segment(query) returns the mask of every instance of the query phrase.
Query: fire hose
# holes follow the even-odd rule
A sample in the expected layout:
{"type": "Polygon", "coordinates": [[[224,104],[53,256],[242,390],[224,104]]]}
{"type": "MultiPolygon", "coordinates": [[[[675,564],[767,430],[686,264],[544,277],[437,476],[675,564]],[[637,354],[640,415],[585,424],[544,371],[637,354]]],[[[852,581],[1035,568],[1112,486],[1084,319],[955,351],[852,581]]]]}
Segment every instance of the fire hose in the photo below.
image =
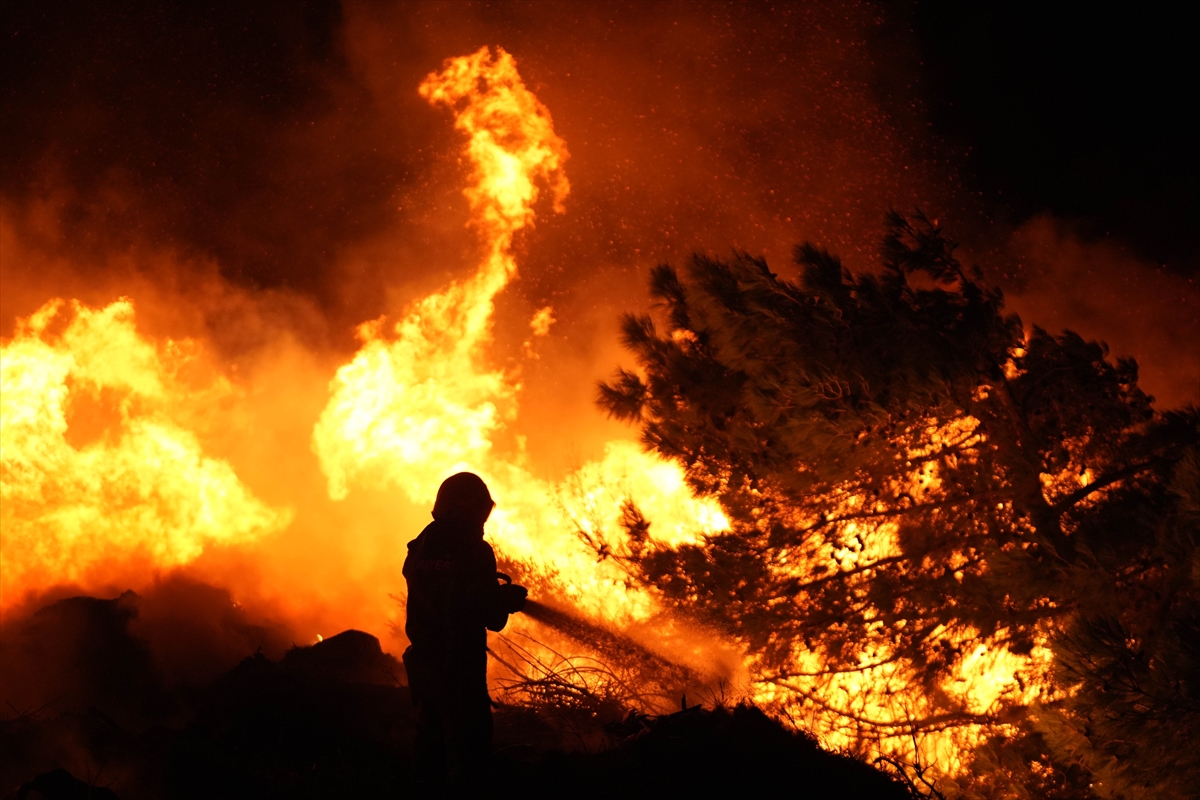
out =
{"type": "Polygon", "coordinates": [[[696,678],[690,669],[652,652],[626,635],[573,613],[529,598],[524,588],[512,583],[512,577],[498,571],[497,578],[503,582],[502,589],[512,588],[522,590],[522,602],[518,611],[539,623],[553,629],[603,655],[613,662],[641,671],[671,677],[672,681],[685,684],[695,682],[696,678]]]}

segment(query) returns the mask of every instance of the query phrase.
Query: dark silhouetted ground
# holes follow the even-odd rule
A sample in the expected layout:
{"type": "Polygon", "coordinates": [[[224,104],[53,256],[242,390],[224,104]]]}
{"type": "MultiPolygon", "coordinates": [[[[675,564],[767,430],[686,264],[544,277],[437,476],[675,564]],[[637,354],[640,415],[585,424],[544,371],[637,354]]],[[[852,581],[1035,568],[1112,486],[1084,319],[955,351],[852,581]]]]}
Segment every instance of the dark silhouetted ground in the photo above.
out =
{"type": "MultiPolygon", "coordinates": [[[[3,632],[3,693],[31,703],[43,692],[45,707],[9,707],[0,728],[0,796],[11,798],[299,798],[407,796],[412,793],[410,755],[416,718],[399,664],[371,635],[351,629],[311,647],[295,647],[276,660],[260,652],[249,656],[206,686],[170,686],[157,674],[147,645],[130,633],[138,598],[128,594],[117,599],[71,598],[52,605],[3,632]]],[[[498,708],[492,794],[503,796],[637,797],[725,792],[751,796],[785,788],[790,797],[905,799],[907,791],[870,766],[823,750],[750,706],[730,709],[693,708],[660,718],[631,715],[624,720],[579,720],[604,734],[608,747],[581,750],[580,741],[596,742],[596,736],[575,737],[531,708],[498,708]]]]}

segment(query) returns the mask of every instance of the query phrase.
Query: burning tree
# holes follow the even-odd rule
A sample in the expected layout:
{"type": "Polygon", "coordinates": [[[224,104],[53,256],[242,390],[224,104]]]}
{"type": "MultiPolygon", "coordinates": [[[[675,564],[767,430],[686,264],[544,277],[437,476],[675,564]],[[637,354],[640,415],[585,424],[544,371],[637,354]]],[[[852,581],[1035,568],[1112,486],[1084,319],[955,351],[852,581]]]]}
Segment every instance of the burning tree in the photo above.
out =
{"type": "MultiPolygon", "coordinates": [[[[646,536],[650,524],[632,503],[626,507],[626,544],[610,551],[639,582],[656,588],[674,606],[731,632],[754,657],[755,696],[811,723],[836,744],[895,752],[907,740],[924,756],[948,760],[962,744],[985,750],[989,732],[1019,740],[1026,755],[1016,767],[984,756],[992,771],[1069,797],[1072,784],[1086,794],[1087,778],[1080,770],[1027,765],[1060,744],[1059,755],[1090,748],[1098,765],[1109,747],[1088,714],[1099,706],[1074,699],[1105,688],[1133,659],[1150,675],[1160,666],[1135,639],[1171,619],[1175,673],[1197,658],[1180,654],[1182,629],[1194,624],[1197,594],[1195,516],[1183,524],[1170,486],[1175,466],[1197,443],[1197,411],[1158,412],[1138,386],[1134,360],[1109,361],[1106,347],[1073,334],[1053,335],[1004,312],[1003,295],[954,258],[954,247],[928,219],[891,214],[879,274],[851,275],[833,255],[806,244],[796,249],[799,282],[781,279],[760,259],[737,253],[729,263],[695,255],[684,276],[670,266],[657,266],[650,281],[666,330],[647,315],[626,315],[622,341],[637,357],[642,374],[624,370],[600,386],[600,403],[610,414],[637,424],[647,447],[682,464],[695,491],[719,498],[733,524],[693,545],[663,547],[646,536]]],[[[1154,716],[1182,690],[1156,672],[1155,685],[1103,706],[1116,724],[1135,707],[1150,718],[1142,730],[1183,732],[1197,724],[1195,697],[1174,721],[1154,716]]]]}

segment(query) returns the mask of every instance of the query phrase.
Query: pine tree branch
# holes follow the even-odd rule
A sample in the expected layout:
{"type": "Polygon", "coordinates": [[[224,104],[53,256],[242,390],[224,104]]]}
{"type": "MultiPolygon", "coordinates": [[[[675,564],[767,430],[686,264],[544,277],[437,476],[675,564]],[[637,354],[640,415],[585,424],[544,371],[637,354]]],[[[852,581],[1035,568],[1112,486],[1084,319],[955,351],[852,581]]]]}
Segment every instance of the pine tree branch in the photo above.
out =
{"type": "Polygon", "coordinates": [[[1096,480],[1052,504],[1050,508],[1060,515],[1092,494],[1114,484],[1164,464],[1166,460],[1159,458],[1144,462],[1133,464],[1096,480]]]}
{"type": "Polygon", "coordinates": [[[970,724],[993,726],[1001,721],[995,715],[975,714],[968,712],[949,712],[915,720],[900,721],[875,719],[840,708],[814,694],[787,681],[764,679],[755,682],[767,683],[798,694],[822,708],[844,718],[876,730],[881,738],[903,735],[907,735],[913,732],[930,732],[970,724]]]}
{"type": "MultiPolygon", "coordinates": [[[[929,510],[962,505],[975,501],[994,499],[1010,499],[1011,494],[999,492],[986,492],[963,497],[949,497],[942,500],[926,503],[918,503],[914,500],[913,505],[896,508],[888,508],[881,511],[869,511],[853,512],[825,518],[806,528],[798,529],[803,536],[833,524],[856,520],[905,516],[916,514],[929,510]]],[[[912,500],[912,496],[906,493],[902,496],[912,500]]]]}
{"type": "MultiPolygon", "coordinates": [[[[975,493],[966,497],[948,498],[930,503],[918,503],[914,500],[913,505],[896,508],[888,508],[881,511],[869,511],[853,512],[824,518],[806,527],[797,529],[801,541],[816,532],[833,525],[846,522],[868,519],[886,519],[918,515],[924,512],[949,507],[957,507],[976,502],[1000,499],[1011,500],[1012,496],[1009,492],[991,492],[975,493]]],[[[772,544],[767,544],[756,550],[760,555],[765,554],[768,550],[777,548],[772,544]]],[[[960,539],[959,544],[965,544],[969,539],[960,539]]],[[[912,500],[912,496],[906,493],[902,496],[912,500]]],[[[930,550],[921,554],[922,557],[934,551],[930,550]]]]}
{"type": "Polygon", "coordinates": [[[838,570],[828,575],[784,589],[786,593],[791,596],[805,592],[836,580],[870,571],[886,565],[912,560],[913,556],[906,554],[882,558],[865,565],[861,565],[847,570],[838,570]]]}
{"type": "Polygon", "coordinates": [[[782,672],[772,676],[763,678],[763,680],[785,681],[792,678],[809,677],[819,677],[828,675],[858,673],[862,672],[902,660],[904,656],[900,650],[887,658],[869,664],[840,668],[831,668],[813,672],[803,671],[792,671],[782,672]]]}

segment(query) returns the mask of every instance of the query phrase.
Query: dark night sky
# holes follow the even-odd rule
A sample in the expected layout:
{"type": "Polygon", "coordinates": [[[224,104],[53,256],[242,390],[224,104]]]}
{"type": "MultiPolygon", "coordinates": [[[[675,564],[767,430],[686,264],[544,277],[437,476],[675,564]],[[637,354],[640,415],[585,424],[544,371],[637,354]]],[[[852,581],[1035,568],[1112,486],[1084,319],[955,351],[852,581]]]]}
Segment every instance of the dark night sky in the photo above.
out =
{"type": "Polygon", "coordinates": [[[969,165],[985,198],[1019,219],[1044,210],[1082,222],[1087,234],[1121,236],[1150,259],[1193,277],[1200,268],[1200,251],[1195,234],[1200,218],[1200,149],[1196,148],[1193,116],[1200,77],[1200,59],[1188,10],[1180,4],[1139,4],[1131,6],[925,0],[917,3],[914,24],[924,62],[930,118],[938,134],[970,148],[969,165]]]}

